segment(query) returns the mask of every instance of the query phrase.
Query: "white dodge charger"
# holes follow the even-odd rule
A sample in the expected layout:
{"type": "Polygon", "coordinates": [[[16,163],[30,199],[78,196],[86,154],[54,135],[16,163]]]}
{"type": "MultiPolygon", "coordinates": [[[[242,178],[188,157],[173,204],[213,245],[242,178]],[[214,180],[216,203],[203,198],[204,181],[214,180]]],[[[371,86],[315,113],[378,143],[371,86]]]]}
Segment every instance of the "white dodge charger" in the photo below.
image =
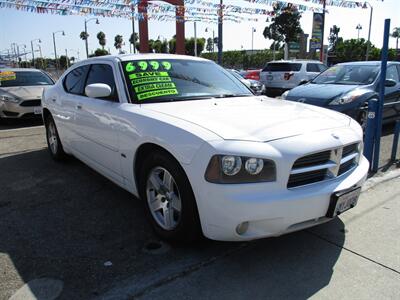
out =
{"type": "Polygon", "coordinates": [[[55,85],[44,92],[42,101],[49,151],[54,159],[59,160],[67,154],[71,154],[131,193],[144,201],[149,220],[157,233],[163,238],[173,240],[192,240],[202,235],[214,240],[239,241],[279,235],[326,222],[356,205],[362,185],[366,178],[369,164],[362,154],[362,130],[356,121],[342,114],[305,104],[275,100],[255,95],[235,77],[218,65],[208,60],[178,55],[143,54],[138,55],[106,56],[82,61],[69,68],[55,85]]]}

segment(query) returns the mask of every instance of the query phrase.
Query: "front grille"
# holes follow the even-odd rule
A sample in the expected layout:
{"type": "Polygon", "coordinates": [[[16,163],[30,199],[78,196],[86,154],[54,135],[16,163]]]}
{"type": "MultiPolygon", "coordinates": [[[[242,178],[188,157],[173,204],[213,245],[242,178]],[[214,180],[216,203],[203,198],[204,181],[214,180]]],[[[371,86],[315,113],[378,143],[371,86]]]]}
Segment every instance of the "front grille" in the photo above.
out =
{"type": "Polygon", "coordinates": [[[342,175],[354,168],[357,164],[357,160],[359,156],[358,149],[358,143],[352,143],[354,144],[347,145],[342,148],[338,148],[312,154],[302,157],[295,161],[292,168],[287,185],[288,188],[293,188],[319,182],[342,175]]]}
{"type": "Polygon", "coordinates": [[[294,163],[293,168],[294,169],[298,168],[302,168],[320,164],[323,164],[329,161],[331,153],[331,151],[330,150],[322,152],[313,154],[305,156],[299,159],[294,163]]]}
{"type": "Polygon", "coordinates": [[[296,174],[291,175],[287,186],[289,188],[305,185],[324,180],[326,176],[326,169],[322,169],[324,170],[319,170],[308,172],[296,174]]]}
{"type": "Polygon", "coordinates": [[[41,101],[40,99],[38,100],[29,100],[23,101],[21,104],[20,102],[20,106],[27,107],[41,106],[41,101]]]}

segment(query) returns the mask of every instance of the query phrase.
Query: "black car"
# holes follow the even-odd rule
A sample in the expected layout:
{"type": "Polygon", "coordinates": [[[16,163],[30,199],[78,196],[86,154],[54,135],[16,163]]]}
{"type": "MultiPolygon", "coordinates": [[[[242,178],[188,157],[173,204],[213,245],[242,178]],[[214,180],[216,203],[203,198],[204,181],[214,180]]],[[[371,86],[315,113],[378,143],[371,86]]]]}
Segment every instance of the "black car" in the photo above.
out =
{"type": "MultiPolygon", "coordinates": [[[[348,115],[360,122],[360,124],[365,125],[367,111],[366,109],[368,100],[372,98],[377,98],[376,94],[379,90],[381,62],[376,61],[374,62],[351,62],[338,64],[328,69],[319,75],[309,83],[299,86],[283,94],[282,98],[286,100],[306,103],[331,109],[348,115]]],[[[387,72],[385,86],[384,112],[383,110],[384,123],[400,117],[400,62],[388,62],[387,72]]]]}

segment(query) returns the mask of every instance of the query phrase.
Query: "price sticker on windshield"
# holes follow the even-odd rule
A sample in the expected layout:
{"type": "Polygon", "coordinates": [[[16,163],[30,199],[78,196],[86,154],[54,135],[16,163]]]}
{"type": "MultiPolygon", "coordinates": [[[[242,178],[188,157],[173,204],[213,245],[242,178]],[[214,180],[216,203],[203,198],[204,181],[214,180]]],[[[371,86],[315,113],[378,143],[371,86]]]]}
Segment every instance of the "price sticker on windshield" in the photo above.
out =
{"type": "Polygon", "coordinates": [[[16,80],[16,73],[12,71],[5,71],[1,72],[0,70],[0,81],[15,80],[16,80]]]}

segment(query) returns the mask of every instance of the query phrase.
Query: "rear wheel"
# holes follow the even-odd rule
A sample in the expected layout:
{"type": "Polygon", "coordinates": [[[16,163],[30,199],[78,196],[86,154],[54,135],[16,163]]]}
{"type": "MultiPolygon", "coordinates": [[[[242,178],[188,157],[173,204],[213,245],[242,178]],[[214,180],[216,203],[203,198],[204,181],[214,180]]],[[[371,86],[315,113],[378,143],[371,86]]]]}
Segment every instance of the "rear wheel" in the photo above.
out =
{"type": "Polygon", "coordinates": [[[53,159],[58,160],[56,161],[63,160],[66,156],[66,155],[63,149],[61,141],[59,137],[57,129],[54,121],[52,117],[49,115],[46,119],[45,123],[46,131],[46,136],[48,147],[48,149],[53,159]]]}
{"type": "Polygon", "coordinates": [[[166,153],[157,150],[156,152],[148,156],[143,163],[140,174],[139,186],[141,197],[145,202],[147,214],[156,233],[164,239],[174,241],[182,241],[184,242],[196,240],[201,236],[201,231],[195,198],[190,184],[183,169],[175,159],[166,153]]]}

